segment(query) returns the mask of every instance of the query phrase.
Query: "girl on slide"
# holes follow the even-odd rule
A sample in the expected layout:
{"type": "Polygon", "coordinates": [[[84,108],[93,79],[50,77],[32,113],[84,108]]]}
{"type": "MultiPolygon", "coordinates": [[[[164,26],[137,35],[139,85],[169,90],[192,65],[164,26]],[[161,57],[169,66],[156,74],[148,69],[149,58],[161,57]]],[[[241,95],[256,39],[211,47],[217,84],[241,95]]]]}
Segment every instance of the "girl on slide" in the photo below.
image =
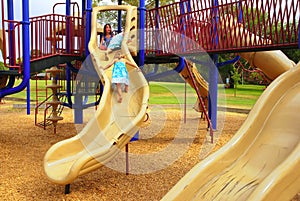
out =
{"type": "Polygon", "coordinates": [[[129,81],[128,72],[126,68],[126,65],[129,65],[136,68],[139,72],[140,69],[133,63],[125,59],[125,55],[121,55],[121,53],[119,52],[117,52],[114,57],[113,61],[105,67],[103,68],[104,70],[109,68],[109,67],[113,66],[112,73],[112,85],[113,90],[116,86],[117,90],[118,98],[118,102],[121,103],[122,101],[122,88],[125,90],[123,90],[126,94],[128,91],[129,81]]]}

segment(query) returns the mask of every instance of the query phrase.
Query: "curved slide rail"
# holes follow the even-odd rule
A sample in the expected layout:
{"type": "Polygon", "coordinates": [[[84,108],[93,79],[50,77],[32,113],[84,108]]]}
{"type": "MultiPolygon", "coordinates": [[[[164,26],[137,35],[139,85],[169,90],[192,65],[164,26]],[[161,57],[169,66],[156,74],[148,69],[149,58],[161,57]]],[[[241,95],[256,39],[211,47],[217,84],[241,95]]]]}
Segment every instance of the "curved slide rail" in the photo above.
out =
{"type": "Polygon", "coordinates": [[[121,51],[126,54],[127,59],[133,61],[127,46],[128,34],[130,30],[132,31],[132,24],[136,19],[136,7],[126,6],[105,6],[101,7],[93,8],[93,17],[91,39],[89,43],[89,50],[97,71],[104,85],[104,92],[99,107],[94,116],[79,134],[69,139],[59,142],[51,147],[46,154],[44,158],[44,169],[47,176],[52,182],[59,184],[69,184],[79,176],[94,170],[100,167],[117,155],[136,133],[145,117],[149,96],[149,89],[148,84],[142,73],[136,70],[132,67],[128,66],[130,85],[128,93],[123,93],[123,102],[118,104],[116,94],[111,91],[111,68],[105,71],[97,66],[104,66],[110,62],[114,55],[114,52],[109,54],[109,61],[102,61],[101,56],[103,54],[97,45],[97,40],[96,19],[98,11],[105,10],[115,9],[127,11],[123,42],[121,51]]]}
{"type": "Polygon", "coordinates": [[[275,80],[271,84],[263,93],[249,114],[246,120],[242,126],[232,139],[222,148],[202,161],[193,168],[168,192],[162,200],[272,200],[289,200],[300,191],[300,137],[299,133],[300,127],[299,123],[300,119],[297,111],[300,111],[300,82],[299,78],[300,70],[300,61],[296,66],[280,76],[275,80]]]}

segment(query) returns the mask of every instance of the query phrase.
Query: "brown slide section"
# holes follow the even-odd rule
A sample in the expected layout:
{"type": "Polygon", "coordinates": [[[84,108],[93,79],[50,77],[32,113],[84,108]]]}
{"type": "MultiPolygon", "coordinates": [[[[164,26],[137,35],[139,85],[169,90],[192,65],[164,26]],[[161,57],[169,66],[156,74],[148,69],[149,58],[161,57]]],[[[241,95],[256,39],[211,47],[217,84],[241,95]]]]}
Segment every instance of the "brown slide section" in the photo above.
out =
{"type": "MultiPolygon", "coordinates": [[[[201,95],[202,99],[204,102],[206,109],[208,108],[208,84],[204,78],[202,77],[200,73],[197,69],[195,63],[193,63],[189,61],[187,61],[187,63],[189,66],[196,82],[197,87],[201,95]]],[[[181,77],[192,87],[194,88],[194,86],[191,78],[190,77],[187,67],[185,67],[180,73],[181,77]]],[[[194,106],[194,109],[199,112],[201,112],[203,111],[201,107],[198,98],[197,101],[194,106]]]]}

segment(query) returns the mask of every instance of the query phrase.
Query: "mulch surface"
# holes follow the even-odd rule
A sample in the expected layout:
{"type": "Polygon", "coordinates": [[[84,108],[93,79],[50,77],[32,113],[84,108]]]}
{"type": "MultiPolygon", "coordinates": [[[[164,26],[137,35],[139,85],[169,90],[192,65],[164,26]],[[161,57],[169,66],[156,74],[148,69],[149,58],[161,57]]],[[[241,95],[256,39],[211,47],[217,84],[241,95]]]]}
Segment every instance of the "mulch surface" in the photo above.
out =
{"type": "MultiPolygon", "coordinates": [[[[150,120],[143,125],[140,131],[140,140],[129,143],[129,174],[126,176],[124,157],[118,157],[110,163],[100,168],[95,171],[79,177],[71,185],[71,194],[64,195],[64,186],[51,183],[44,174],[43,165],[43,158],[48,149],[55,143],[73,136],[79,132],[79,127],[73,123],[73,112],[69,109],[64,109],[63,114],[64,119],[58,123],[56,135],[53,131],[53,126],[48,127],[44,130],[34,125],[34,111],[28,116],[25,109],[14,108],[12,102],[7,101],[0,106],[0,200],[159,200],[195,165],[200,162],[201,158],[215,151],[225,144],[234,134],[248,115],[228,112],[224,117],[224,127],[216,133],[214,145],[207,142],[210,138],[206,129],[206,121],[200,119],[199,114],[190,109],[187,110],[186,123],[184,123],[184,114],[182,110],[155,106],[150,110],[150,120]]],[[[293,200],[300,200],[300,192],[293,200]]]]}

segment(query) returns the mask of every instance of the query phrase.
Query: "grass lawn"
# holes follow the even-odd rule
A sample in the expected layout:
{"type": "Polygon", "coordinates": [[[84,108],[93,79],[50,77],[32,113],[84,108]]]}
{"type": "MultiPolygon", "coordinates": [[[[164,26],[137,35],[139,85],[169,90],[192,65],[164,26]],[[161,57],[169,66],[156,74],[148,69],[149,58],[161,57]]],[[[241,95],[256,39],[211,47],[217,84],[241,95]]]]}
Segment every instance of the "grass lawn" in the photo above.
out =
{"type": "MultiPolygon", "coordinates": [[[[195,91],[187,83],[186,87],[184,83],[158,82],[150,82],[150,95],[149,104],[184,104],[185,100],[185,86],[186,88],[186,104],[195,104],[197,97],[195,91]]],[[[265,88],[265,86],[255,85],[239,85],[236,92],[236,96],[234,96],[234,89],[225,89],[220,85],[219,90],[218,100],[222,105],[226,105],[226,107],[240,108],[247,109],[251,109],[254,104],[265,88]]],[[[39,97],[39,101],[45,100],[45,81],[40,79],[38,84],[40,92],[39,97]]],[[[31,100],[35,101],[36,97],[36,89],[35,91],[36,81],[31,79],[31,100]]],[[[8,96],[21,99],[26,99],[26,89],[21,92],[8,96]]],[[[16,84],[20,83],[21,81],[17,79],[16,84]]],[[[51,94],[51,90],[48,89],[48,94],[51,94]]],[[[48,85],[52,82],[48,80],[48,85]]]]}
{"type": "Polygon", "coordinates": [[[159,82],[150,82],[150,96],[149,103],[152,104],[176,104],[181,103],[179,104],[184,104],[185,98],[185,86],[186,88],[186,103],[189,104],[194,104],[197,98],[196,94],[193,88],[188,85],[187,83],[186,87],[184,83],[159,82]]]}
{"type": "Polygon", "coordinates": [[[265,86],[259,85],[238,85],[237,91],[236,92],[236,96],[234,96],[234,89],[226,89],[224,90],[226,94],[226,105],[227,107],[240,108],[247,109],[251,109],[252,107],[256,102],[260,95],[261,95],[265,88],[265,86]]]}
{"type": "MultiPolygon", "coordinates": [[[[227,107],[239,108],[246,109],[251,109],[257,100],[264,90],[266,86],[254,85],[239,85],[236,92],[236,96],[234,96],[234,89],[224,89],[223,86],[219,86],[219,93],[218,95],[219,99],[218,101],[227,107]]],[[[184,98],[185,88],[184,84],[180,83],[175,83],[151,82],[150,85],[150,101],[149,99],[150,104],[173,104],[184,103],[184,98]]],[[[196,100],[196,94],[192,88],[187,84],[187,90],[186,94],[187,98],[187,104],[194,104],[196,100]]]]}

